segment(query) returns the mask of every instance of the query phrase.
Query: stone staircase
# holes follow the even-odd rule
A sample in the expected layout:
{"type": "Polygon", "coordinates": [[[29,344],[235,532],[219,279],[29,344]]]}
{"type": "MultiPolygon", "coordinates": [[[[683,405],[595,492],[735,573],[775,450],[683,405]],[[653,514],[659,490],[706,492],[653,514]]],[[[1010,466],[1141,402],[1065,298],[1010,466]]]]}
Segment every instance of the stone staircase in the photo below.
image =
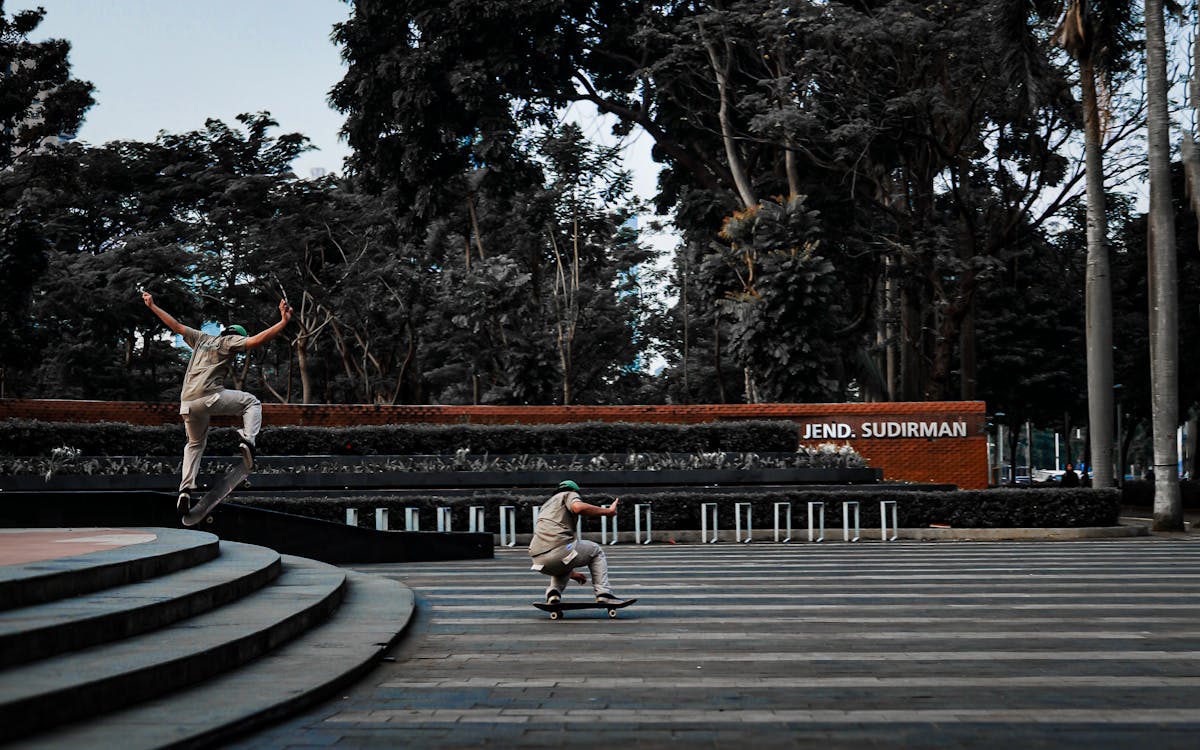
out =
{"type": "MultiPolygon", "coordinates": [[[[120,538],[139,540],[98,551],[0,566],[0,745],[24,748],[102,747],[143,748],[208,746],[313,705],[370,668],[406,626],[413,612],[413,593],[400,583],[251,545],[222,541],[210,533],[163,528],[95,530],[96,535],[77,540],[120,538]]],[[[1,548],[17,532],[0,535],[1,548]]]]}

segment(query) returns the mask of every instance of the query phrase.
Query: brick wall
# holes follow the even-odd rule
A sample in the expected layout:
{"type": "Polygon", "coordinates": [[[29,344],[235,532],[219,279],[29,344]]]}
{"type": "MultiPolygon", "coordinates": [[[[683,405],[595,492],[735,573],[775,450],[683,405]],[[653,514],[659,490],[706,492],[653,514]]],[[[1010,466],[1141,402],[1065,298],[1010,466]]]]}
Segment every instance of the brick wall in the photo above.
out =
{"type": "MultiPolygon", "coordinates": [[[[988,486],[984,402],[951,402],[641,406],[448,406],[316,405],[263,404],[265,425],[347,426],[404,423],[454,424],[558,424],[588,422],[696,423],[756,419],[790,419],[800,424],[800,442],[808,445],[849,443],[890,481],[951,483],[967,490],[988,486]]],[[[178,404],[166,403],[0,399],[0,417],[71,422],[113,421],[152,425],[178,422],[178,404]]],[[[215,424],[234,424],[230,418],[220,418],[215,424]]]]}

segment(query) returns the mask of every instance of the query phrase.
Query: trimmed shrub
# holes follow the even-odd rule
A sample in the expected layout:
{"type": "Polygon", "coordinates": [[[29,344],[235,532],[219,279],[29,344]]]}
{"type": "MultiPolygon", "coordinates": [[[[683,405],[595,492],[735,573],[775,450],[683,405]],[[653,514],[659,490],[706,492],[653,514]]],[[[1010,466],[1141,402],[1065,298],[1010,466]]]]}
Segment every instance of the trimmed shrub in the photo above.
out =
{"type": "MultiPolygon", "coordinates": [[[[450,454],[465,448],[476,454],[599,454],[637,451],[687,453],[720,451],[739,452],[791,452],[797,448],[797,427],[793,422],[764,420],[687,425],[673,424],[590,423],[562,425],[400,425],[335,428],[282,426],[265,427],[258,441],[261,455],[383,455],[450,454]]],[[[49,456],[52,449],[67,445],[86,455],[172,456],[181,453],[185,438],[182,425],[140,426],[121,423],[87,424],[10,420],[0,422],[0,456],[49,456]]],[[[235,455],[238,437],[233,428],[211,429],[206,455],[235,455]]]]}

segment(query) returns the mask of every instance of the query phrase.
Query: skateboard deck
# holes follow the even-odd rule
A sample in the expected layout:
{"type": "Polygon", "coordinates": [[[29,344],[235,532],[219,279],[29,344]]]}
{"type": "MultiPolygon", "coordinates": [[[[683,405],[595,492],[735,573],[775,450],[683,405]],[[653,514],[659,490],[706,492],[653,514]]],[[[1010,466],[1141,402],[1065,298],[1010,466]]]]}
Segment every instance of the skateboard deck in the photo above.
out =
{"type": "Polygon", "coordinates": [[[249,473],[249,469],[239,460],[233,464],[227,472],[221,478],[182,519],[182,523],[186,526],[195,526],[208,518],[217,505],[221,502],[239,485],[243,482],[249,473]]]}
{"type": "Polygon", "coordinates": [[[638,599],[629,599],[616,604],[604,604],[596,602],[561,602],[553,605],[543,602],[534,602],[533,606],[543,611],[550,613],[550,620],[556,620],[561,619],[565,611],[592,609],[607,609],[609,618],[617,618],[617,610],[632,605],[638,599]]]}

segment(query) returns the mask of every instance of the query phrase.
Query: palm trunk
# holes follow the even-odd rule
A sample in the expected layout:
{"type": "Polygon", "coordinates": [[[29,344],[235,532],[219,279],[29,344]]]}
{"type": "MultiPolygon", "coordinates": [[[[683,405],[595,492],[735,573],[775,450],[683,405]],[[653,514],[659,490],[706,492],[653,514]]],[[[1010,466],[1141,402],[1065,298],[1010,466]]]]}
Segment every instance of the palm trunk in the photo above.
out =
{"type": "Polygon", "coordinates": [[[1081,85],[1084,110],[1087,219],[1086,330],[1089,438],[1094,488],[1113,487],[1112,449],[1114,424],[1113,419],[1112,305],[1110,261],[1106,238],[1107,228],[1105,209],[1104,178],[1101,145],[1101,127],[1094,68],[1089,60],[1080,60],[1081,85]]]}
{"type": "Polygon", "coordinates": [[[1150,312],[1151,324],[1150,339],[1155,493],[1153,529],[1183,531],[1183,517],[1177,470],[1178,383],[1177,296],[1177,277],[1174,221],[1171,195],[1168,96],[1163,0],[1147,0],[1145,5],[1148,115],[1148,158],[1150,181],[1149,248],[1150,312]]]}

